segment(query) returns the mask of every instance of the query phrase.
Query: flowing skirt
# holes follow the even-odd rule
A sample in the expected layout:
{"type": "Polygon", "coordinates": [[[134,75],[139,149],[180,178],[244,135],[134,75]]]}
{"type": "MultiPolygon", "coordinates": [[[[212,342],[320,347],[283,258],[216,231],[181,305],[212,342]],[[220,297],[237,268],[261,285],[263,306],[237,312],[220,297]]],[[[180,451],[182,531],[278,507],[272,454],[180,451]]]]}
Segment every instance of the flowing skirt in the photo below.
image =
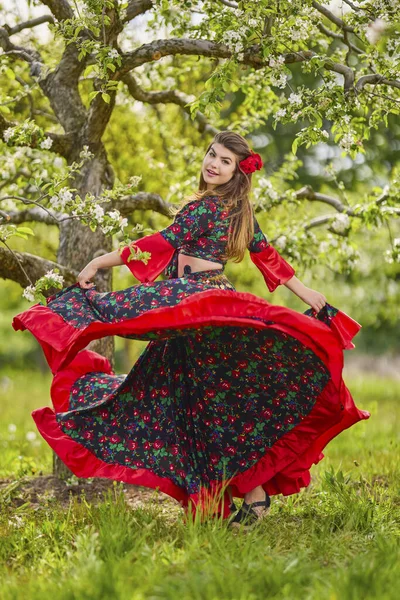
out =
{"type": "Polygon", "coordinates": [[[37,304],[14,318],[13,329],[28,329],[40,342],[54,376],[51,393],[54,410],[49,407],[37,409],[32,414],[40,433],[70,470],[78,477],[103,477],[161,490],[176,499],[192,513],[209,511],[224,518],[229,516],[230,495],[241,497],[259,484],[270,494],[293,494],[310,483],[310,468],[323,458],[322,450],[331,439],[369,414],[357,408],[342,379],[343,349],[355,348],[351,340],[361,326],[344,313],[328,304],[317,315],[310,309],[303,314],[285,307],[274,305],[250,293],[237,292],[221,269],[186,274],[178,278],[174,272],[167,280],[136,285],[120,291],[105,293],[82,289],[76,283],[48,299],[47,306],[37,304]],[[150,341],[128,375],[115,375],[105,358],[85,348],[90,341],[110,335],[150,341]]]}

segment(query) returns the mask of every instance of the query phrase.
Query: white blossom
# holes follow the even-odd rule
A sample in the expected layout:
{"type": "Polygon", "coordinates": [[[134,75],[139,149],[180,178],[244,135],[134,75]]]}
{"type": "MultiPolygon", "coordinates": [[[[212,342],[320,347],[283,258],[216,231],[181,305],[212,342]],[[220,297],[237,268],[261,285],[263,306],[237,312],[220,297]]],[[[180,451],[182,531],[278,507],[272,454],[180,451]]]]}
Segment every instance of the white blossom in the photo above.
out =
{"type": "Polygon", "coordinates": [[[100,205],[96,204],[93,210],[93,214],[98,221],[101,222],[103,221],[104,215],[104,210],[100,205]]]}
{"type": "Polygon", "coordinates": [[[366,37],[370,43],[373,45],[377,44],[380,39],[384,33],[388,25],[383,19],[378,18],[373,22],[369,24],[366,33],[366,37]]]}
{"type": "Polygon", "coordinates": [[[15,130],[15,128],[9,127],[3,133],[3,137],[6,142],[7,142],[11,139],[14,134],[15,130]]]}
{"type": "Polygon", "coordinates": [[[301,94],[291,93],[288,99],[289,103],[296,105],[297,105],[301,104],[302,100],[301,94]]]}
{"type": "Polygon", "coordinates": [[[259,189],[263,191],[262,192],[267,194],[272,200],[276,200],[280,197],[278,193],[274,188],[271,182],[268,178],[264,177],[260,177],[258,182],[259,186],[259,189]]]}
{"type": "Polygon", "coordinates": [[[286,85],[288,77],[285,73],[282,72],[278,74],[280,75],[271,75],[271,85],[272,85],[279,88],[284,88],[286,85]]]}
{"type": "Polygon", "coordinates": [[[32,285],[28,285],[24,290],[22,296],[29,301],[32,302],[35,300],[34,294],[35,290],[35,287],[32,285]]]}
{"type": "Polygon", "coordinates": [[[71,191],[65,187],[59,190],[58,195],[55,195],[50,198],[50,203],[55,209],[59,209],[64,210],[67,204],[73,200],[73,196],[71,191]]]}
{"type": "Polygon", "coordinates": [[[327,253],[329,250],[331,246],[331,244],[327,241],[322,241],[319,246],[319,252],[322,253],[327,253]]]}
{"type": "Polygon", "coordinates": [[[116,220],[120,218],[120,212],[117,210],[113,210],[115,211],[110,211],[108,214],[108,216],[112,219],[116,220]]]}
{"type": "Polygon", "coordinates": [[[356,134],[354,130],[349,130],[339,141],[339,146],[345,150],[345,151],[349,151],[354,143],[354,139],[356,134]]]}
{"type": "Polygon", "coordinates": [[[112,58],[117,58],[119,57],[119,53],[117,49],[111,49],[108,53],[108,57],[114,59],[112,58]]]}
{"type": "Polygon", "coordinates": [[[283,55],[279,55],[276,57],[271,57],[269,60],[269,66],[272,68],[280,68],[285,62],[285,56],[283,55]]]}
{"type": "Polygon", "coordinates": [[[59,196],[60,198],[65,204],[71,201],[72,201],[73,197],[71,191],[67,188],[62,188],[59,192],[59,196]]]}
{"type": "Polygon", "coordinates": [[[46,137],[40,144],[40,148],[45,149],[49,149],[52,147],[53,143],[53,142],[52,138],[48,137],[46,137]]]}
{"type": "Polygon", "coordinates": [[[331,225],[334,230],[338,233],[342,233],[346,231],[349,227],[350,225],[350,218],[347,214],[343,213],[341,213],[336,216],[331,225]]]}
{"type": "Polygon", "coordinates": [[[53,162],[53,166],[56,168],[62,168],[64,164],[64,162],[62,158],[57,156],[57,157],[54,158],[53,162]]]}
{"type": "Polygon", "coordinates": [[[49,270],[43,277],[49,281],[49,282],[62,285],[64,281],[64,279],[62,275],[56,273],[52,270],[49,270]]]}
{"type": "Polygon", "coordinates": [[[275,244],[274,244],[280,251],[284,250],[287,244],[287,238],[285,235],[281,235],[275,240],[275,244]]]}
{"type": "Polygon", "coordinates": [[[275,118],[278,119],[283,117],[286,116],[287,111],[286,110],[285,108],[281,108],[277,110],[275,114],[275,118]]]}

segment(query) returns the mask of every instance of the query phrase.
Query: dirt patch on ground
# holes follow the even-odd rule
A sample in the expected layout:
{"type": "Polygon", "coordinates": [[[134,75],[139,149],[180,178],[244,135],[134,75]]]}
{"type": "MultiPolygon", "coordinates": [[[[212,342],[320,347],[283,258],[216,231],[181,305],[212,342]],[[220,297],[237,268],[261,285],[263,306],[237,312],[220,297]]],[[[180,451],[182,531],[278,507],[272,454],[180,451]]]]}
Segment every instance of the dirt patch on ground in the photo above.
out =
{"type": "Polygon", "coordinates": [[[85,501],[92,504],[103,501],[109,490],[122,490],[125,496],[126,502],[133,508],[145,507],[151,505],[157,505],[161,511],[175,518],[183,514],[183,510],[177,502],[165,494],[156,490],[120,483],[115,484],[112,480],[100,478],[84,479],[79,479],[74,476],[65,481],[52,475],[44,475],[44,476],[26,477],[17,480],[9,479],[0,480],[0,500],[14,507],[20,507],[25,504],[35,510],[55,501],[65,508],[70,504],[71,498],[76,498],[78,502],[85,501]]]}

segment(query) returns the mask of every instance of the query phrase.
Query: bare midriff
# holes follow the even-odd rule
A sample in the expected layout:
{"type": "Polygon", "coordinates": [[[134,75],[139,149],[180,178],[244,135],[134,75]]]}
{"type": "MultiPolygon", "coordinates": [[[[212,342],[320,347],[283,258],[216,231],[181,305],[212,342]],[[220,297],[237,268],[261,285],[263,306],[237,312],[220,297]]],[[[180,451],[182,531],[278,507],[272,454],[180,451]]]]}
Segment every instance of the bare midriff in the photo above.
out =
{"type": "Polygon", "coordinates": [[[219,263],[198,258],[179,253],[178,258],[178,277],[182,277],[184,273],[184,267],[188,264],[190,267],[192,272],[204,271],[212,269],[220,269],[224,266],[219,263]]]}

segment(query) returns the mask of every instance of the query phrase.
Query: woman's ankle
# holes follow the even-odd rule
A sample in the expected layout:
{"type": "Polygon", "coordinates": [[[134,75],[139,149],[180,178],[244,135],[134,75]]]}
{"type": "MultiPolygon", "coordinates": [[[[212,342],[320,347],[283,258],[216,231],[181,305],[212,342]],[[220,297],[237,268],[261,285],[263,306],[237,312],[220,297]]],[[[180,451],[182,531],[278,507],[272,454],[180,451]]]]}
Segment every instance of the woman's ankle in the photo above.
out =
{"type": "Polygon", "coordinates": [[[262,501],[264,500],[266,496],[266,492],[263,490],[262,486],[258,486],[252,490],[244,495],[244,501],[248,504],[252,503],[253,502],[262,501]]]}

